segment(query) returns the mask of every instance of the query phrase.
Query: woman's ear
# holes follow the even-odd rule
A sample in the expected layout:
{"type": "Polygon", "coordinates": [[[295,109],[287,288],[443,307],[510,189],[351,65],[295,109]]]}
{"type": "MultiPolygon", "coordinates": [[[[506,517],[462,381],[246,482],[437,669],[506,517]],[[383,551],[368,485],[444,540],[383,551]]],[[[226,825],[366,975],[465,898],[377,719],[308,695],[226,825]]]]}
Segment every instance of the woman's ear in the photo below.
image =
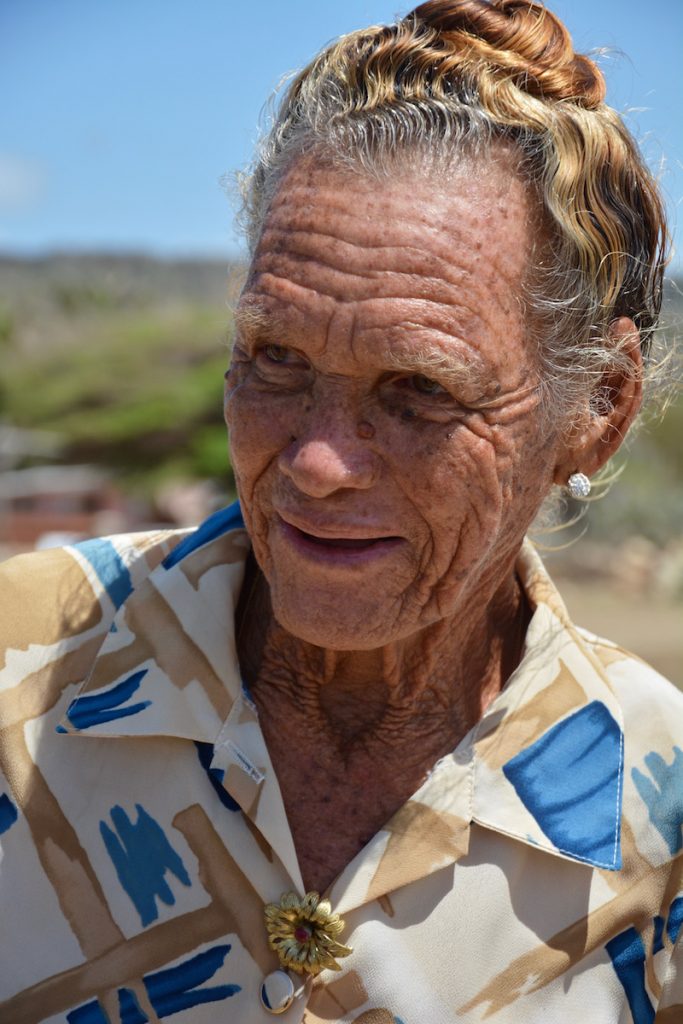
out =
{"type": "Polygon", "coordinates": [[[620,447],[641,406],[643,366],[639,332],[631,319],[622,317],[610,324],[609,337],[614,347],[619,349],[624,359],[616,366],[606,372],[593,392],[590,407],[583,420],[567,440],[562,456],[555,469],[554,482],[564,486],[572,473],[579,472],[589,477],[595,474],[620,447]]]}

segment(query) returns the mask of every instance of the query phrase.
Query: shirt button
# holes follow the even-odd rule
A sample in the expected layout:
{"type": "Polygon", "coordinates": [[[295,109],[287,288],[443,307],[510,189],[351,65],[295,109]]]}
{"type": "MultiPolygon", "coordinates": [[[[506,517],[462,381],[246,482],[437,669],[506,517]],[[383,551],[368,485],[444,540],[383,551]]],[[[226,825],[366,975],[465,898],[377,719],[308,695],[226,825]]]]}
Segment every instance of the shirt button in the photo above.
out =
{"type": "Polygon", "coordinates": [[[260,991],[260,997],[263,1007],[271,1014],[278,1015],[287,1011],[292,1004],[295,994],[295,986],[290,976],[284,970],[275,970],[263,980],[260,991]]]}

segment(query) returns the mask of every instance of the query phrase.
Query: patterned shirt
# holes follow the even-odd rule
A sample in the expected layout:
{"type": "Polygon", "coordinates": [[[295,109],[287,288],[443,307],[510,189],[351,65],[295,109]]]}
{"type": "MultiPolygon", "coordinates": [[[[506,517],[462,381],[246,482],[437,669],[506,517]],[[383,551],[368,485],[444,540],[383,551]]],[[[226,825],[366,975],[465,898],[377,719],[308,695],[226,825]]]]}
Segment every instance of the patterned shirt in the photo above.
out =
{"type": "MultiPolygon", "coordinates": [[[[240,678],[232,623],[250,543],[236,505],[208,519],[199,529],[113,537],[12,559],[0,567],[0,1010],[1,1024],[144,1024],[172,1019],[173,1024],[263,1024],[273,1018],[260,1001],[263,978],[279,966],[268,943],[262,908],[290,890],[303,897],[303,883],[280,791],[253,703],[240,678]]],[[[340,940],[354,951],[304,986],[280,1020],[307,1024],[520,1024],[681,1024],[683,1020],[683,884],[682,880],[683,696],[636,657],[574,626],[535,552],[525,544],[517,568],[533,611],[521,664],[478,724],[341,873],[326,894],[346,923],[340,940]]]]}

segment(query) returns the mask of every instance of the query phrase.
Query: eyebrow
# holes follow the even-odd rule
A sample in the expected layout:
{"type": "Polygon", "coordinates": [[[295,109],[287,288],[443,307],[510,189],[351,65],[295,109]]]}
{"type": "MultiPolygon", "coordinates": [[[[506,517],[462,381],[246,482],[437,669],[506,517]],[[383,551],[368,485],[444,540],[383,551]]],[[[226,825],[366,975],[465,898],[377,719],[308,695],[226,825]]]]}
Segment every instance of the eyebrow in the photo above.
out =
{"type": "Polygon", "coordinates": [[[276,314],[269,312],[258,306],[241,306],[235,310],[233,318],[236,329],[249,338],[258,335],[274,338],[283,336],[284,331],[284,324],[276,314]]]}
{"type": "Polygon", "coordinates": [[[487,380],[476,365],[426,345],[409,353],[391,350],[387,362],[390,368],[400,372],[423,375],[444,385],[455,387],[466,385],[474,386],[483,392],[490,389],[491,381],[487,380]]]}
{"type": "MultiPolygon", "coordinates": [[[[476,388],[482,396],[486,394],[495,396],[500,390],[490,378],[484,375],[474,362],[469,362],[426,343],[408,352],[401,350],[401,346],[389,350],[384,365],[390,370],[407,374],[419,374],[435,379],[444,386],[457,388],[467,386],[476,388]]],[[[289,333],[284,319],[258,305],[246,305],[238,308],[234,315],[235,326],[247,339],[259,336],[266,339],[281,340],[289,333]]]]}

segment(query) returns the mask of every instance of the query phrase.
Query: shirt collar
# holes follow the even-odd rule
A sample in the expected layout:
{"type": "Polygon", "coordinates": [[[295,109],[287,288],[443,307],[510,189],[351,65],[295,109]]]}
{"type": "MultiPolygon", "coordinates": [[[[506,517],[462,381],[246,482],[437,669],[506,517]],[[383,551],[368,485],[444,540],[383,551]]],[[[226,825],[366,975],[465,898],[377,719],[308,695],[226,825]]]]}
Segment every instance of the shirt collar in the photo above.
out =
{"type": "Polygon", "coordinates": [[[527,634],[522,660],[515,673],[479,722],[472,735],[474,774],[473,821],[564,857],[614,871],[621,867],[620,837],[623,764],[623,722],[621,709],[604,668],[593,648],[575,626],[536,552],[527,542],[518,558],[517,571],[534,612],[527,634]]]}
{"type": "MultiPolygon", "coordinates": [[[[620,868],[620,830],[623,751],[621,712],[601,663],[575,626],[534,550],[525,542],[516,567],[533,611],[521,664],[475,728],[450,756],[441,760],[423,786],[383,830],[384,839],[405,851],[414,840],[432,847],[432,871],[466,853],[470,821],[562,857],[613,870],[620,868]]],[[[173,736],[213,745],[212,771],[272,844],[296,885],[303,887],[279,789],[253,704],[241,683],[233,624],[250,543],[237,503],[215,514],[187,538],[122,601],[91,670],[58,731],[98,737],[173,736]]],[[[428,872],[420,862],[430,858],[424,849],[421,857],[379,857],[383,864],[399,864],[400,885],[428,872]]],[[[377,880],[375,897],[397,885],[391,872],[381,883],[377,880]]]]}
{"type": "MultiPolygon", "coordinates": [[[[241,689],[233,622],[250,544],[237,503],[215,514],[185,539],[148,575],[127,593],[119,607],[90,672],[62,722],[60,731],[100,736],[174,736],[213,743],[241,689]]],[[[97,569],[100,580],[110,575],[99,554],[84,552],[88,557],[98,558],[97,569]]],[[[108,593],[114,588],[108,578],[108,593]]]]}

